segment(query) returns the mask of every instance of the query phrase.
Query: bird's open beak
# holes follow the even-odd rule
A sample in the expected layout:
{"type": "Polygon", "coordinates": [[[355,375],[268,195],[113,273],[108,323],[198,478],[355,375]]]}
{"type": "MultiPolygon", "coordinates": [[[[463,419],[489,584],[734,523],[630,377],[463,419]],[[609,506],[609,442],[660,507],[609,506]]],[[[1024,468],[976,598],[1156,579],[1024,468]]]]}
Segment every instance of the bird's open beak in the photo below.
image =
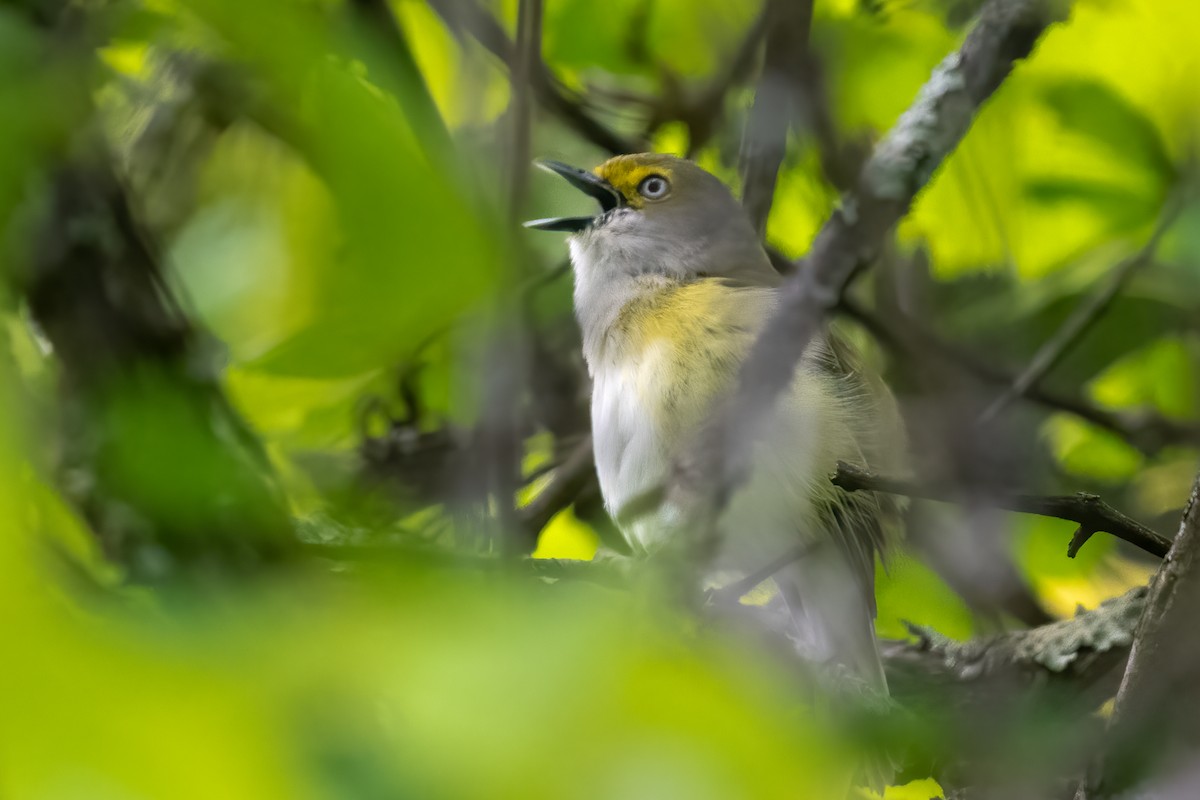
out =
{"type": "MultiPolygon", "coordinates": [[[[536,165],[563,178],[573,186],[598,201],[602,209],[602,213],[613,210],[622,204],[621,195],[607,182],[592,173],[556,161],[546,160],[537,160],[536,165]]],[[[525,227],[542,230],[576,232],[582,231],[592,225],[596,217],[560,217],[534,220],[523,223],[525,227]]]]}

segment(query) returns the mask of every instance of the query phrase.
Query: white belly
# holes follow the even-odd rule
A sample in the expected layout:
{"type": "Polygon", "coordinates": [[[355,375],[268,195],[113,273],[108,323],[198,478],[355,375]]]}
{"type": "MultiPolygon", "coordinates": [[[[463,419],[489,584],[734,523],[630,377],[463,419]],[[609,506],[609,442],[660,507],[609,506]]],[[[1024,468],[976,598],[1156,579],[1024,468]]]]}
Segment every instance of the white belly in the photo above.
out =
{"type": "MultiPolygon", "coordinates": [[[[595,371],[592,398],[592,424],[597,472],[603,498],[610,514],[617,520],[628,503],[664,485],[669,470],[672,444],[666,440],[663,427],[656,422],[653,405],[645,400],[654,390],[656,378],[661,381],[665,355],[663,349],[649,348],[640,359],[617,365],[607,365],[595,371]]],[[[633,547],[652,547],[633,529],[644,530],[646,526],[636,524],[622,528],[633,547]]]]}
{"type": "MultiPolygon", "coordinates": [[[[628,520],[621,519],[626,506],[664,488],[674,461],[709,412],[711,398],[695,398],[668,420],[655,399],[670,371],[666,349],[651,348],[637,362],[605,365],[594,373],[592,416],[596,464],[601,490],[609,513],[617,520],[632,548],[641,552],[656,550],[667,538],[687,534],[678,509],[662,506],[628,520]]],[[[819,379],[810,374],[807,381],[802,370],[792,391],[783,397],[766,429],[771,436],[755,448],[750,475],[745,485],[734,495],[721,520],[723,550],[734,562],[770,559],[795,543],[814,524],[814,493],[829,491],[827,477],[835,463],[836,431],[818,423],[826,409],[819,379]]]]}

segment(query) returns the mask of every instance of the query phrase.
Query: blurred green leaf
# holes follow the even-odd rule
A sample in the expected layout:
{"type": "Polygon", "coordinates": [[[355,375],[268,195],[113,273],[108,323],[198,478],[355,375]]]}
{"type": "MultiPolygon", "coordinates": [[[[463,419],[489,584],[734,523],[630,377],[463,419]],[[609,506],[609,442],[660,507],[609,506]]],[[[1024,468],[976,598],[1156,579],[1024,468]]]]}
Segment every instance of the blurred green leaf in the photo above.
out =
{"type": "Polygon", "coordinates": [[[1164,455],[1142,470],[1137,477],[1135,493],[1139,509],[1152,517],[1167,516],[1173,525],[1190,495],[1190,488],[1200,467],[1195,453],[1181,450],[1164,455]]]}
{"type": "Polygon", "coordinates": [[[1113,365],[1092,384],[1092,392],[1096,399],[1108,406],[1119,408],[1147,407],[1171,417],[1187,419],[1200,404],[1200,346],[1193,337],[1162,337],[1113,365]]]}
{"type": "Polygon", "coordinates": [[[551,67],[584,77],[597,75],[600,71],[618,75],[658,78],[664,68],[686,78],[706,77],[721,69],[736,50],[758,11],[759,2],[728,3],[711,0],[688,2],[680,0],[617,0],[600,4],[586,0],[562,0],[547,4],[545,15],[546,32],[543,50],[546,61],[551,67]]]}
{"type": "Polygon", "coordinates": [[[644,54],[638,52],[637,42],[629,40],[630,21],[637,15],[646,13],[646,4],[637,0],[620,0],[608,3],[595,3],[588,0],[566,0],[548,4],[545,13],[546,34],[543,43],[543,53],[547,63],[553,68],[577,72],[585,70],[603,70],[614,74],[649,73],[649,65],[644,62],[644,54]]]}
{"type": "Polygon", "coordinates": [[[1096,429],[1076,418],[1065,415],[1056,415],[1046,423],[1045,431],[1057,460],[1069,472],[1107,483],[1122,483],[1131,479],[1143,463],[1143,457],[1137,450],[1114,434],[1096,429]]]}
{"type": "MultiPolygon", "coordinates": [[[[0,132],[0,220],[5,222],[0,234],[6,238],[19,231],[20,218],[13,216],[18,204],[34,183],[39,169],[47,159],[68,145],[72,132],[82,125],[87,110],[85,93],[80,89],[90,66],[73,59],[57,58],[39,30],[33,29],[16,9],[0,8],[0,118],[5,121],[0,132]]],[[[24,243],[12,242],[0,250],[0,279],[9,273],[5,261],[24,243]]]]}
{"type": "Polygon", "coordinates": [[[876,631],[880,637],[904,639],[911,636],[905,622],[911,622],[930,627],[947,636],[963,639],[968,638],[974,629],[973,616],[961,598],[941,580],[933,570],[908,553],[898,553],[888,559],[887,569],[876,569],[876,595],[878,608],[876,631]]]}
{"type": "Polygon", "coordinates": [[[1158,208],[1158,198],[1146,194],[1134,193],[1122,187],[1086,179],[1045,177],[1032,179],[1025,184],[1025,194],[1032,202],[1050,207],[1060,203],[1076,203],[1090,208],[1108,219],[1111,223],[1113,233],[1136,230],[1155,218],[1158,208]]]}
{"type": "Polygon", "coordinates": [[[1111,157],[1140,166],[1147,172],[1146,178],[1163,187],[1172,179],[1175,172],[1172,159],[1154,122],[1124,98],[1112,87],[1097,80],[1085,78],[1055,82],[1043,88],[1043,99],[1056,115],[1061,126],[1090,138],[1107,148],[1111,157]]]}
{"type": "Polygon", "coordinates": [[[812,41],[826,66],[831,96],[837,99],[833,109],[841,130],[851,133],[862,131],[879,134],[888,129],[911,103],[933,68],[953,46],[953,36],[933,13],[909,6],[898,8],[885,19],[872,18],[835,5],[816,4],[812,41]]]}
{"type": "Polygon", "coordinates": [[[192,548],[201,542],[244,539],[249,545],[254,537],[282,536],[288,530],[270,486],[271,479],[253,449],[245,447],[245,433],[236,427],[240,423],[217,412],[221,400],[171,371],[144,366],[105,386],[92,423],[104,432],[97,446],[95,470],[108,491],[136,512],[150,516],[157,534],[189,540],[172,543],[192,548]]]}
{"type": "Polygon", "coordinates": [[[318,16],[275,1],[251,12],[224,0],[204,0],[196,9],[228,42],[235,52],[257,67],[277,91],[274,101],[295,114],[305,157],[327,188],[340,244],[338,250],[314,264],[309,309],[289,335],[251,363],[256,369],[295,376],[334,377],[355,375],[396,363],[467,310],[478,306],[498,280],[505,257],[503,243],[483,204],[459,183],[464,164],[437,163],[415,140],[406,120],[405,105],[420,99],[388,97],[345,65],[320,58],[321,53],[342,51],[340,42],[327,34],[318,16]],[[279,28],[281,35],[265,44],[257,34],[267,26],[279,28]]]}
{"type": "Polygon", "coordinates": [[[1013,553],[1023,573],[1035,590],[1043,606],[1060,617],[1072,617],[1079,607],[1094,608],[1106,599],[1119,595],[1148,581],[1153,571],[1153,564],[1147,561],[1135,562],[1119,557],[1118,541],[1106,532],[1095,534],[1072,560],[1066,556],[1067,546],[1076,527],[1075,523],[1030,515],[1023,515],[1014,520],[1013,553]]]}
{"type": "MultiPolygon", "coordinates": [[[[1036,282],[1022,283],[1001,275],[940,284],[935,290],[939,296],[938,306],[945,309],[945,324],[950,330],[975,342],[974,348],[1015,369],[1026,363],[1083,302],[1098,292],[1127,251],[1115,247],[1090,254],[1036,282]]],[[[1183,276],[1169,267],[1148,266],[1137,273],[1046,379],[1046,385],[1072,387],[1089,381],[1125,355],[1158,338],[1189,327],[1191,319],[1183,276]]]]}
{"type": "MultiPolygon", "coordinates": [[[[1090,383],[1089,391],[1100,404],[1117,409],[1144,409],[1171,417],[1187,418],[1194,413],[1200,398],[1200,373],[1195,343],[1190,340],[1171,337],[1150,338],[1153,344],[1135,349],[1109,366],[1090,383]]],[[[1130,480],[1146,466],[1145,458],[1129,445],[1109,432],[1097,430],[1073,418],[1058,416],[1048,422],[1046,432],[1061,463],[1071,472],[1109,482],[1130,480]]]]}

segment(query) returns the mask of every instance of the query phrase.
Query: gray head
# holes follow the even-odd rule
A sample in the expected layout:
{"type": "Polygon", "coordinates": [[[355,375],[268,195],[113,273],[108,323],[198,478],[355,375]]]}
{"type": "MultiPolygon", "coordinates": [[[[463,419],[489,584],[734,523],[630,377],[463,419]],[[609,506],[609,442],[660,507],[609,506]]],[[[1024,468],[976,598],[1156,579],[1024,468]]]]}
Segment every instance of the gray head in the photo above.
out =
{"type": "MultiPolygon", "coordinates": [[[[721,277],[752,285],[776,285],[779,281],[753,227],[738,201],[721,181],[692,162],[669,155],[646,153],[617,156],[603,163],[591,173],[556,162],[541,162],[543,167],[559,175],[600,202],[602,211],[594,217],[554,218],[527,223],[527,227],[571,232],[571,256],[578,272],[587,265],[618,270],[613,279],[635,274],[657,274],[682,281],[702,277],[721,277]]],[[[588,275],[591,280],[604,281],[607,274],[588,275]]]]}

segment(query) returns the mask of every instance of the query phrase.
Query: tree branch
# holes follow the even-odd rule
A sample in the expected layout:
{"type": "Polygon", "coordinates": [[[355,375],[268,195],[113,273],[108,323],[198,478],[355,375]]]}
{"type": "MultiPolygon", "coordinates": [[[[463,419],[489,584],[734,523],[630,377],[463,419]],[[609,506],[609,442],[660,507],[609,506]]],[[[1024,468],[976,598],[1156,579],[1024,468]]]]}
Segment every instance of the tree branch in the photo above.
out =
{"type": "Polygon", "coordinates": [[[1077,799],[1116,797],[1141,782],[1150,769],[1168,758],[1193,758],[1200,747],[1200,650],[1195,637],[1196,618],[1200,611],[1200,478],[1198,474],[1171,550],[1151,583],[1109,726],[1110,740],[1096,772],[1080,786],[1077,799]]]}
{"type": "MultiPolygon", "coordinates": [[[[540,64],[530,75],[531,84],[538,101],[582,137],[612,154],[642,152],[646,148],[643,143],[612,130],[593,118],[578,100],[569,93],[544,64],[540,64]]],[[[519,57],[516,48],[498,21],[472,0],[430,0],[430,6],[444,21],[449,29],[458,36],[469,35],[505,64],[512,73],[519,57]]]]}
{"type": "Polygon", "coordinates": [[[568,506],[591,484],[596,482],[591,435],[573,449],[566,459],[555,471],[548,485],[527,504],[519,510],[518,515],[525,532],[535,544],[540,533],[555,515],[568,506]]]}
{"type": "Polygon", "coordinates": [[[900,701],[931,697],[958,708],[970,704],[942,694],[940,690],[957,685],[982,694],[988,684],[1016,681],[1031,683],[1041,677],[1076,683],[1076,690],[1086,693],[1099,704],[1117,688],[1121,669],[1129,653],[1137,622],[1146,603],[1147,587],[1138,587],[1121,596],[1103,602],[1095,610],[1078,612],[1075,617],[1027,630],[1011,632],[959,642],[924,627],[908,624],[916,640],[882,640],[881,651],[892,690],[900,701]]]}
{"type": "Polygon", "coordinates": [[[528,184],[532,119],[532,105],[530,101],[532,77],[544,68],[541,57],[543,0],[520,0],[518,7],[518,30],[515,56],[510,68],[510,80],[512,88],[511,116],[512,127],[508,177],[510,182],[509,211],[510,225],[515,225],[519,219],[528,184]]]}
{"type": "Polygon", "coordinates": [[[676,121],[682,122],[688,129],[688,142],[687,153],[689,157],[710,141],[717,132],[724,117],[729,91],[748,78],[755,64],[755,57],[767,29],[767,10],[765,7],[751,23],[740,43],[708,82],[698,90],[689,91],[678,76],[662,67],[663,81],[662,92],[656,97],[624,97],[627,101],[636,103],[649,111],[645,128],[647,137],[665,124],[676,121]]]}
{"type": "MultiPolygon", "coordinates": [[[[984,498],[985,502],[997,508],[1072,521],[1080,526],[1073,537],[1067,555],[1073,558],[1081,545],[1095,532],[1107,532],[1160,558],[1166,555],[1171,546],[1171,542],[1135,520],[1114,509],[1095,495],[1081,493],[1065,496],[989,493],[984,498]]],[[[875,475],[858,467],[839,461],[830,482],[848,492],[864,490],[950,503],[962,502],[962,492],[946,488],[917,485],[907,481],[875,475]]]]}
{"type": "Polygon", "coordinates": [[[922,627],[909,625],[916,641],[881,641],[880,649],[891,693],[902,709],[891,722],[901,726],[895,740],[907,777],[936,776],[948,798],[1062,797],[1101,735],[1094,712],[1116,689],[1148,591],[1140,586],[1089,611],[1028,630],[1015,631],[959,642],[922,627]],[[1025,752],[1013,740],[1042,742],[1037,758],[1016,762],[1006,753],[1025,752]]]}
{"type": "Polygon", "coordinates": [[[767,28],[764,64],[746,124],[740,154],[743,191],[743,204],[761,238],[764,233],[774,194],[778,171],[785,155],[788,131],[795,114],[795,87],[802,84],[802,75],[810,58],[808,45],[812,22],[812,0],[769,0],[764,11],[767,28]]]}

